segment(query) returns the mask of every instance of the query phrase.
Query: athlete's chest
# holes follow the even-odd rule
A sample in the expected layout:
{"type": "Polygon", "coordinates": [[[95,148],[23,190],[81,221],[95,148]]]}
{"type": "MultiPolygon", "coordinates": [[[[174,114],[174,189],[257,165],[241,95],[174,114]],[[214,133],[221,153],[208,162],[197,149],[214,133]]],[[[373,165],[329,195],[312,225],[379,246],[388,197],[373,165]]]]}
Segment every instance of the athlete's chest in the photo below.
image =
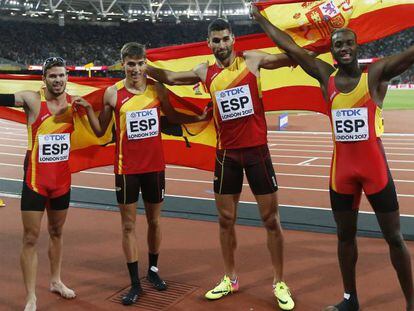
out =
{"type": "Polygon", "coordinates": [[[361,81],[362,76],[360,75],[355,77],[351,77],[339,76],[337,75],[334,79],[335,86],[338,91],[342,93],[349,93],[355,90],[359,85],[361,81]]]}

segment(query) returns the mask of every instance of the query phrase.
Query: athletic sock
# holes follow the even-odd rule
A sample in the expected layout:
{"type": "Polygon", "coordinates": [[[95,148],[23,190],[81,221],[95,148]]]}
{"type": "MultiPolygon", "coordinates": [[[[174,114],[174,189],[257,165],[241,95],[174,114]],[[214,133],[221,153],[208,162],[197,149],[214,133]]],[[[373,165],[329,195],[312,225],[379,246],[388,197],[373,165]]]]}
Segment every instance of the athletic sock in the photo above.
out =
{"type": "Polygon", "coordinates": [[[148,253],[149,269],[149,271],[152,266],[157,267],[158,259],[159,254],[148,253]]]}
{"type": "Polygon", "coordinates": [[[159,275],[158,274],[157,261],[158,263],[158,254],[153,254],[149,253],[149,266],[148,270],[147,279],[153,286],[156,289],[160,291],[165,290],[167,289],[167,285],[165,281],[161,279],[159,275]]]}
{"type": "Polygon", "coordinates": [[[122,304],[125,305],[131,305],[136,302],[140,293],[142,292],[142,290],[139,278],[138,269],[138,263],[136,260],[135,262],[127,263],[127,265],[130,277],[131,283],[131,287],[129,291],[126,295],[122,297],[122,304]]]}
{"type": "Polygon", "coordinates": [[[359,304],[356,292],[351,292],[349,293],[344,293],[344,298],[339,304],[335,305],[338,311],[359,311],[359,304]]]}
{"type": "Polygon", "coordinates": [[[138,270],[138,263],[136,260],[135,262],[127,263],[127,265],[130,277],[132,287],[141,287],[138,270]]]}

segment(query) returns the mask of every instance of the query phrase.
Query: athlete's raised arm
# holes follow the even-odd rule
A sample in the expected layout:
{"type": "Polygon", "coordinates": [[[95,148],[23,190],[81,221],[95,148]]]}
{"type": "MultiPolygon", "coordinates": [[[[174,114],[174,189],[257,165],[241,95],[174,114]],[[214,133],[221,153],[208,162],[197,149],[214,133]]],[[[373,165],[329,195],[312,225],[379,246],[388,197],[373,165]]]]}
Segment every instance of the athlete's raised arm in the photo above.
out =
{"type": "Polygon", "coordinates": [[[321,84],[326,85],[328,79],[330,75],[335,69],[329,64],[311,56],[308,51],[302,48],[294,42],[294,41],[289,35],[270,23],[267,19],[262,16],[257,7],[253,5],[252,8],[252,14],[254,18],[260,25],[266,33],[278,47],[282,49],[311,76],[318,80],[321,84]]]}
{"type": "Polygon", "coordinates": [[[401,74],[414,64],[414,46],[411,47],[402,52],[401,53],[386,57],[371,65],[369,69],[370,74],[369,77],[369,83],[370,91],[371,95],[380,107],[381,107],[387,91],[388,83],[392,78],[401,74]]]}
{"type": "Polygon", "coordinates": [[[177,72],[172,71],[155,67],[148,65],[147,70],[148,75],[160,82],[170,85],[191,85],[195,84],[199,82],[204,82],[207,70],[207,63],[202,63],[193,69],[193,70],[177,72]]]}

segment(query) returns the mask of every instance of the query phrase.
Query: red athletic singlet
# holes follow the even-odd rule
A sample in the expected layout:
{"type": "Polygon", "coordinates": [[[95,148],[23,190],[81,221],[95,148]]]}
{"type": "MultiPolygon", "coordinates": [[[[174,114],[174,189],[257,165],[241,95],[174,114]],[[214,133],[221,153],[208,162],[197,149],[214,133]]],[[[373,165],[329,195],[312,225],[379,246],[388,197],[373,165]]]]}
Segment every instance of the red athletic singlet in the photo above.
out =
{"type": "Polygon", "coordinates": [[[332,127],[334,144],[334,149],[331,168],[331,176],[330,185],[333,190],[339,193],[348,194],[356,193],[362,187],[367,195],[381,191],[386,185],[388,181],[388,168],[382,144],[380,137],[383,132],[383,126],[382,111],[371,97],[368,85],[368,72],[364,71],[358,84],[350,93],[342,93],[337,90],[334,80],[336,72],[332,74],[329,81],[328,90],[329,101],[328,106],[328,113],[330,117],[332,127]]]}
{"type": "Polygon", "coordinates": [[[247,68],[245,60],[242,53],[238,53],[235,59],[231,65],[225,68],[221,68],[214,64],[208,67],[206,81],[206,85],[211,95],[213,102],[213,110],[215,123],[217,134],[217,149],[233,149],[250,147],[267,144],[267,126],[261,96],[260,80],[247,68]]]}
{"type": "MultiPolygon", "coordinates": [[[[59,115],[52,115],[48,108],[43,89],[40,92],[41,97],[40,110],[36,120],[33,124],[27,126],[28,132],[28,147],[25,162],[25,181],[29,188],[42,195],[51,198],[56,198],[66,193],[70,190],[71,180],[71,174],[68,163],[70,148],[70,137],[73,130],[73,121],[72,108],[70,104],[65,112],[59,115]]],[[[70,96],[66,94],[68,103],[71,101],[70,96]]]]}
{"type": "Polygon", "coordinates": [[[125,88],[124,81],[120,81],[115,84],[117,89],[117,101],[115,109],[116,135],[116,154],[114,166],[114,170],[116,174],[138,174],[165,170],[165,164],[160,131],[160,102],[157,96],[154,84],[151,80],[147,80],[147,84],[145,92],[137,95],[130,92],[125,88]]]}

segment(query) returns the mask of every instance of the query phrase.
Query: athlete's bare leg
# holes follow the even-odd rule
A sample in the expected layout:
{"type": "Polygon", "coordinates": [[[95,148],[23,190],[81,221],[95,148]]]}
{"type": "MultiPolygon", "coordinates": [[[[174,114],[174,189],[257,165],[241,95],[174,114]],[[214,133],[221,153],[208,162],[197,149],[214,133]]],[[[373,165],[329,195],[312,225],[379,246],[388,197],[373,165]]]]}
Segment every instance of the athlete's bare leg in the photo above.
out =
{"type": "Polygon", "coordinates": [[[353,210],[351,211],[333,211],[334,218],[337,226],[338,248],[338,256],[343,282],[344,289],[346,293],[356,292],[356,274],[355,269],[358,257],[357,243],[356,239],[357,225],[358,211],[353,210]]]}
{"type": "Polygon", "coordinates": [[[138,251],[136,235],[135,229],[136,217],[136,209],[137,203],[132,203],[130,204],[120,204],[119,207],[121,213],[122,233],[122,245],[125,257],[128,263],[138,261],[138,251]]]}
{"type": "Polygon", "coordinates": [[[235,264],[234,253],[237,246],[237,243],[235,231],[235,223],[237,216],[237,205],[241,194],[219,194],[215,193],[215,199],[216,205],[219,215],[220,237],[221,249],[224,262],[225,274],[233,280],[236,279],[237,275],[235,269],[235,264]]]}
{"type": "Polygon", "coordinates": [[[389,246],[390,256],[394,269],[396,270],[400,285],[403,291],[406,301],[406,310],[414,311],[414,299],[413,282],[410,255],[400,231],[400,215],[398,210],[393,212],[383,213],[376,213],[377,218],[383,235],[389,246]]]}
{"type": "Polygon", "coordinates": [[[148,249],[149,253],[154,254],[158,254],[159,252],[161,240],[160,217],[162,203],[152,203],[144,202],[148,227],[147,236],[148,249]]]}
{"type": "Polygon", "coordinates": [[[54,210],[48,209],[47,212],[48,219],[49,243],[49,248],[48,253],[50,262],[51,276],[50,287],[50,291],[57,293],[64,298],[69,299],[75,298],[76,296],[75,292],[71,289],[65,286],[61,279],[62,248],[63,242],[62,236],[63,226],[65,222],[68,210],[69,209],[61,210],[54,210]]]}
{"type": "Polygon", "coordinates": [[[283,267],[284,245],[284,239],[279,217],[277,193],[275,192],[270,194],[260,195],[255,195],[256,200],[258,204],[260,213],[262,220],[267,232],[267,246],[269,250],[271,257],[272,264],[274,271],[274,285],[278,282],[283,280],[283,267]]]}
{"type": "Polygon", "coordinates": [[[26,289],[26,302],[25,311],[36,311],[36,296],[35,292],[37,269],[38,261],[36,247],[37,242],[40,230],[42,215],[43,217],[43,211],[22,211],[22,219],[24,231],[23,234],[23,242],[20,260],[23,274],[23,277],[26,289]]]}

